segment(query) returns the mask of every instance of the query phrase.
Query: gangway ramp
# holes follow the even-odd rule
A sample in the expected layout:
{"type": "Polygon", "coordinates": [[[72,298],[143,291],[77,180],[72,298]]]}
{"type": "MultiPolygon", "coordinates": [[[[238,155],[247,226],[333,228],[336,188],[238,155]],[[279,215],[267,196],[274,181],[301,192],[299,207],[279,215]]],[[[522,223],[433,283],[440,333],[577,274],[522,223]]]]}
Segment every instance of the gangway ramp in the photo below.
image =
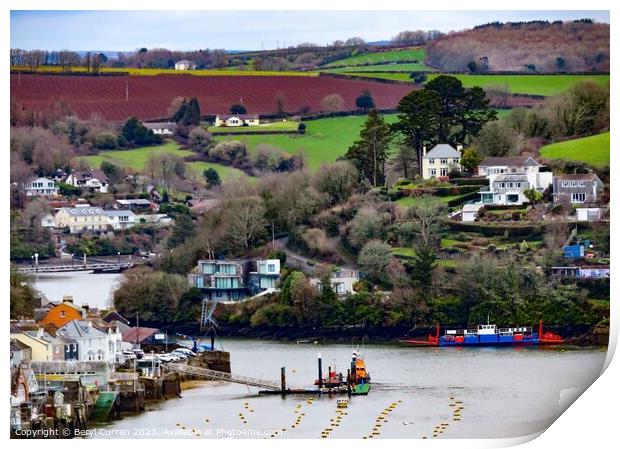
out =
{"type": "Polygon", "coordinates": [[[176,363],[168,363],[164,366],[167,371],[181,373],[203,378],[209,380],[217,380],[240,384],[262,388],[268,390],[277,391],[281,391],[281,385],[278,383],[261,379],[243,376],[212,370],[206,368],[190,366],[176,363]]]}

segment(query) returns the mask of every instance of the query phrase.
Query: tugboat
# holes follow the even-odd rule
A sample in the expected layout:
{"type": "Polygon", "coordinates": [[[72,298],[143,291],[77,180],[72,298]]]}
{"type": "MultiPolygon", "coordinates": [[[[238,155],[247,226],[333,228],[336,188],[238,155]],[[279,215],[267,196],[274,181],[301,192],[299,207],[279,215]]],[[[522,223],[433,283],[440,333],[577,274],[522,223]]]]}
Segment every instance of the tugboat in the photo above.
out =
{"type": "Polygon", "coordinates": [[[435,335],[429,335],[426,340],[417,340],[413,339],[401,340],[401,343],[412,346],[495,346],[528,345],[559,344],[563,342],[562,337],[552,332],[543,332],[543,323],[540,319],[538,332],[534,332],[533,327],[497,328],[496,324],[484,324],[478,325],[477,329],[450,329],[445,331],[444,335],[440,335],[440,325],[437,326],[435,335]]]}

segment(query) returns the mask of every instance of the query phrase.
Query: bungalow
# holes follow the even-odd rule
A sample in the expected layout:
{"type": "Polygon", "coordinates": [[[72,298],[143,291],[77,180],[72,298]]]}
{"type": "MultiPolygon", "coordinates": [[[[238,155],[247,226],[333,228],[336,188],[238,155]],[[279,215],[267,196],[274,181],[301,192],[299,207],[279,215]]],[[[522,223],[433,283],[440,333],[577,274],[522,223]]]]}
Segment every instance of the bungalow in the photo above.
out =
{"type": "Polygon", "coordinates": [[[199,288],[203,293],[205,300],[216,301],[231,301],[243,299],[274,287],[280,275],[280,259],[255,260],[239,259],[237,260],[199,260],[197,266],[188,276],[188,281],[191,286],[199,288]]]}
{"type": "MultiPolygon", "coordinates": [[[[338,295],[345,295],[354,293],[354,284],[359,281],[359,273],[354,270],[337,270],[330,278],[330,282],[333,289],[338,295]]],[[[319,292],[322,291],[322,284],[319,278],[311,278],[310,282],[319,292]]]]}
{"type": "Polygon", "coordinates": [[[135,214],[130,210],[108,210],[104,212],[108,218],[108,222],[111,227],[115,230],[122,230],[132,228],[135,224],[135,214]]]}
{"type": "Polygon", "coordinates": [[[175,134],[177,129],[177,124],[173,122],[153,122],[149,123],[147,122],[142,123],[146,128],[151,130],[154,134],[158,135],[167,136],[171,136],[175,134]]]}
{"type": "Polygon", "coordinates": [[[135,224],[148,224],[158,226],[168,226],[173,223],[173,219],[166,214],[143,214],[135,216],[135,224]]]}
{"type": "Polygon", "coordinates": [[[26,196],[32,197],[33,196],[54,196],[58,195],[58,188],[54,180],[49,179],[45,177],[41,177],[30,181],[26,183],[24,188],[26,196]]]}
{"type": "Polygon", "coordinates": [[[108,216],[102,208],[91,206],[80,206],[71,208],[62,208],[55,214],[55,227],[60,228],[69,228],[70,232],[74,234],[89,231],[104,231],[108,229],[109,223],[108,216]]]}
{"type": "Polygon", "coordinates": [[[107,193],[108,189],[108,178],[101,170],[91,170],[89,171],[74,171],[66,178],[65,183],[69,184],[73,186],[87,189],[92,192],[107,193]]]}
{"type": "Polygon", "coordinates": [[[250,126],[254,126],[259,125],[259,115],[241,114],[235,115],[216,115],[215,120],[215,127],[229,127],[250,126]]]}
{"type": "Polygon", "coordinates": [[[593,173],[585,174],[561,174],[553,177],[553,199],[555,203],[559,203],[566,202],[572,204],[589,204],[596,203],[598,196],[602,191],[604,186],[603,183],[597,175],[593,173]]]}
{"type": "Polygon", "coordinates": [[[456,150],[451,146],[447,144],[440,144],[435,146],[432,150],[426,153],[426,146],[423,150],[422,165],[422,175],[423,179],[429,179],[448,176],[449,172],[454,169],[460,170],[460,152],[461,146],[456,150]]]}
{"type": "Polygon", "coordinates": [[[197,66],[195,62],[187,60],[180,60],[175,63],[175,70],[195,70],[197,66]]]}
{"type": "Polygon", "coordinates": [[[158,205],[146,199],[139,198],[137,199],[120,199],[116,201],[116,207],[120,209],[137,210],[151,210],[156,211],[160,208],[158,205]]]}

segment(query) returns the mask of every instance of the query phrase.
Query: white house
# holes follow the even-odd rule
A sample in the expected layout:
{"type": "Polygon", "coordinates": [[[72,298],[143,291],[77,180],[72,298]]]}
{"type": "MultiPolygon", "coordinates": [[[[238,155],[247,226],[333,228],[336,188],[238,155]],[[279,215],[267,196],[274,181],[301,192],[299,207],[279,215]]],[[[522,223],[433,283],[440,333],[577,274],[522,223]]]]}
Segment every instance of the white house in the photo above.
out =
{"type": "Polygon", "coordinates": [[[483,207],[483,205],[479,203],[470,203],[468,204],[464,204],[461,213],[461,220],[464,222],[473,222],[478,216],[479,209],[483,207]]]}
{"type": "Polygon", "coordinates": [[[192,61],[186,60],[180,60],[175,63],[175,70],[195,70],[196,68],[196,63],[192,61]]]}
{"type": "MultiPolygon", "coordinates": [[[[345,295],[354,293],[353,285],[359,280],[359,273],[354,270],[339,270],[333,274],[330,279],[331,286],[338,295],[345,295]]],[[[319,278],[311,278],[310,282],[318,291],[322,291],[322,284],[319,278]]]]}
{"type": "Polygon", "coordinates": [[[24,186],[26,196],[53,196],[58,195],[58,188],[56,185],[55,181],[44,177],[41,177],[28,182],[24,186]]]}
{"type": "Polygon", "coordinates": [[[40,221],[42,229],[43,228],[51,228],[55,227],[55,220],[54,216],[50,214],[46,214],[46,215],[42,217],[40,221]]]}
{"type": "Polygon", "coordinates": [[[96,360],[114,362],[115,352],[110,352],[110,348],[109,343],[110,339],[107,333],[102,331],[93,325],[92,321],[82,320],[73,320],[58,329],[58,333],[71,338],[77,341],[78,347],[79,361],[91,361],[96,360]]]}
{"type": "Polygon", "coordinates": [[[150,123],[144,122],[143,125],[157,135],[169,136],[176,134],[177,124],[173,122],[152,122],[150,123]]]}
{"type": "Polygon", "coordinates": [[[108,187],[108,179],[106,175],[99,170],[92,170],[88,171],[74,171],[66,178],[65,183],[69,184],[73,186],[88,189],[93,192],[103,193],[107,193],[108,187]]]}
{"type": "Polygon", "coordinates": [[[135,214],[130,210],[106,210],[105,213],[107,216],[109,225],[115,230],[121,230],[130,228],[135,225],[135,214]]]}
{"type": "MultiPolygon", "coordinates": [[[[422,162],[422,175],[423,179],[430,179],[440,177],[448,176],[449,172],[454,169],[460,170],[460,151],[458,151],[448,144],[440,144],[435,146],[432,150],[426,153],[426,148],[424,146],[422,162]]],[[[458,150],[462,149],[459,146],[458,150]]]]}
{"type": "Polygon", "coordinates": [[[553,173],[549,171],[539,171],[543,166],[530,157],[489,157],[482,161],[478,168],[478,174],[486,177],[489,181],[489,186],[480,191],[482,204],[507,205],[520,205],[529,201],[524,194],[525,190],[534,189],[541,193],[552,186],[553,178],[553,173]]]}
{"type": "Polygon", "coordinates": [[[217,115],[215,119],[215,127],[227,127],[250,126],[255,126],[260,124],[259,117],[258,115],[242,114],[235,115],[217,115]]]}
{"type": "Polygon", "coordinates": [[[577,218],[578,221],[599,221],[601,218],[601,208],[576,208],[577,218]]]}
{"type": "Polygon", "coordinates": [[[495,174],[534,172],[539,172],[542,165],[532,158],[519,156],[521,157],[487,157],[478,165],[478,175],[488,177],[495,174]]]}
{"type": "Polygon", "coordinates": [[[141,214],[135,216],[135,223],[142,224],[150,224],[158,226],[167,226],[173,224],[173,219],[166,214],[141,214]]]}

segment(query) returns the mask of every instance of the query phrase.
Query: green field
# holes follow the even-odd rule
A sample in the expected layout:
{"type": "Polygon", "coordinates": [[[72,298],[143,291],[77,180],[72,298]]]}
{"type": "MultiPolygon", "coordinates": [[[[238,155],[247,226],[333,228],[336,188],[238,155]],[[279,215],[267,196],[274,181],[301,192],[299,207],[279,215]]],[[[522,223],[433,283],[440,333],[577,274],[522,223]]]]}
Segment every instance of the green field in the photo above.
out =
{"type": "MultiPolygon", "coordinates": [[[[587,79],[594,80],[602,84],[609,83],[609,75],[453,75],[461,80],[465,87],[479,86],[484,88],[508,85],[508,89],[510,93],[516,93],[549,96],[558,94],[566,90],[579,81],[587,79]]],[[[396,80],[401,81],[411,81],[408,73],[388,73],[384,72],[370,73],[355,72],[356,76],[396,80]]],[[[429,74],[429,80],[439,75],[440,74],[429,74]]]]}
{"type": "Polygon", "coordinates": [[[606,132],[598,135],[556,143],[544,146],[539,150],[542,157],[553,159],[559,159],[577,161],[581,161],[594,166],[609,166],[610,160],[610,133],[606,132]]]}
{"type": "Polygon", "coordinates": [[[421,47],[414,48],[399,50],[395,50],[379,52],[365,53],[351,56],[338,60],[332,62],[322,67],[354,66],[364,64],[369,64],[386,63],[398,61],[416,61],[423,63],[426,53],[425,49],[421,47]]]}
{"type": "MultiPolygon", "coordinates": [[[[81,157],[80,159],[86,160],[91,168],[99,168],[101,164],[104,160],[118,164],[136,171],[143,171],[149,155],[156,153],[167,153],[182,157],[195,154],[189,150],[182,150],[179,145],[173,142],[168,142],[160,146],[142,147],[129,150],[105,151],[101,151],[98,155],[81,157]]],[[[211,167],[216,169],[223,180],[233,179],[245,175],[242,171],[235,168],[212,163],[202,162],[192,162],[187,164],[187,166],[201,175],[203,170],[211,167]]]]}
{"type": "MultiPolygon", "coordinates": [[[[215,140],[238,140],[246,143],[251,151],[257,144],[268,144],[292,153],[303,151],[306,156],[306,162],[311,170],[317,170],[322,163],[332,162],[345,153],[353,142],[358,138],[361,127],[366,119],[366,116],[348,116],[306,121],[306,133],[302,135],[252,135],[230,136],[216,136],[215,140]]],[[[385,115],[386,122],[392,122],[396,120],[396,114],[385,115]]]]}
{"type": "Polygon", "coordinates": [[[369,72],[393,72],[408,71],[408,72],[425,71],[432,70],[422,63],[395,63],[393,64],[384,64],[361,66],[343,67],[321,70],[321,71],[329,73],[346,73],[369,72]]]}

